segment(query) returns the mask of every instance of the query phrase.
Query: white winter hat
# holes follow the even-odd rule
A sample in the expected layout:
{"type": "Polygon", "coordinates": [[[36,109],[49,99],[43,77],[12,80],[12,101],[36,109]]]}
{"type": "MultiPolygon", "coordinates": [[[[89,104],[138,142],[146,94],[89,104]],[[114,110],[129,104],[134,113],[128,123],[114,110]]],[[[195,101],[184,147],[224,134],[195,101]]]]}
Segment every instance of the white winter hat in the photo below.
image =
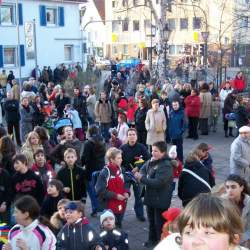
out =
{"type": "Polygon", "coordinates": [[[177,149],[176,145],[175,145],[171,146],[171,147],[168,154],[171,159],[175,159],[177,156],[177,149]]]}
{"type": "Polygon", "coordinates": [[[248,126],[243,126],[239,129],[239,133],[245,133],[250,132],[250,127],[248,126]]]}
{"type": "Polygon", "coordinates": [[[115,221],[115,217],[112,211],[110,210],[106,210],[105,212],[100,215],[100,220],[101,226],[103,224],[104,220],[105,220],[109,217],[113,218],[115,221]]]}

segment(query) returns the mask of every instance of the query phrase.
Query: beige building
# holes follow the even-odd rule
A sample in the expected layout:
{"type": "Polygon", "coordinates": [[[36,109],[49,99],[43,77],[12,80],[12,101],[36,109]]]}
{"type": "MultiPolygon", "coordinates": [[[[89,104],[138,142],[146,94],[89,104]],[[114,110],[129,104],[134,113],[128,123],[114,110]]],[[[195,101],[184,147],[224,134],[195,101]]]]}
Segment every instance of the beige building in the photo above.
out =
{"type": "MultiPolygon", "coordinates": [[[[214,66],[220,59],[223,65],[230,66],[248,62],[247,55],[250,48],[247,44],[250,44],[250,35],[247,36],[249,23],[249,5],[246,0],[175,0],[170,11],[167,12],[169,34],[168,45],[168,56],[173,65],[174,62],[184,58],[195,58],[198,64],[203,62],[203,57],[205,44],[207,44],[208,65],[214,66]]],[[[107,56],[112,57],[124,58],[129,57],[139,57],[143,59],[148,59],[150,55],[150,48],[157,46],[158,41],[157,36],[150,36],[155,33],[154,27],[155,23],[154,19],[151,15],[151,11],[149,7],[148,1],[152,1],[154,7],[159,17],[161,0],[105,0],[106,20],[113,20],[115,21],[106,23],[106,46],[107,56]],[[141,5],[147,6],[135,7],[141,5]],[[151,30],[151,23],[153,27],[151,30]]]]}
{"type": "MultiPolygon", "coordinates": [[[[106,54],[108,57],[121,59],[129,57],[139,57],[145,60],[149,58],[151,45],[154,46],[156,42],[154,34],[155,34],[155,30],[153,26],[151,29],[151,22],[154,26],[154,21],[151,15],[151,9],[147,5],[147,0],[105,0],[106,21],[107,19],[106,25],[106,54]],[[111,23],[110,20],[114,20],[111,23]]],[[[156,6],[160,4],[156,4],[156,6]]]]}

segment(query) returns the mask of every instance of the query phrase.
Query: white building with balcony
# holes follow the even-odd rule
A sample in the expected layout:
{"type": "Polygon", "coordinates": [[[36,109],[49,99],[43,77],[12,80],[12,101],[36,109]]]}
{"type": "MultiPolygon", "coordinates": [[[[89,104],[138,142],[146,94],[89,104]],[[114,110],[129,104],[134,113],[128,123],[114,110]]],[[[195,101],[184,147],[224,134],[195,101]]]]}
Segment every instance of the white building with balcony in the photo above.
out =
{"type": "Polygon", "coordinates": [[[32,70],[38,64],[40,69],[44,66],[49,66],[53,69],[59,64],[74,64],[77,62],[84,63],[83,49],[84,51],[83,36],[80,27],[80,21],[79,4],[87,0],[19,0],[18,6],[15,0],[2,0],[0,7],[0,69],[13,70],[16,77],[24,78],[30,76],[32,70]],[[21,69],[19,77],[19,65],[21,69]]]}

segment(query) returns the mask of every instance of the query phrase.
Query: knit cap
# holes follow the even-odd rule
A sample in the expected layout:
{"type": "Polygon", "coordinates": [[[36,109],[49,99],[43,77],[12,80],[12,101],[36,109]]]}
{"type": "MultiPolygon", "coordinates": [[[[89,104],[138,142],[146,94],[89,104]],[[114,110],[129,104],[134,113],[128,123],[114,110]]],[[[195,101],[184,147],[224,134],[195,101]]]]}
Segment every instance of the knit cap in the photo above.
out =
{"type": "Polygon", "coordinates": [[[105,212],[100,215],[100,220],[101,226],[105,220],[109,217],[113,218],[115,221],[115,217],[112,211],[110,210],[106,210],[105,212]]]}

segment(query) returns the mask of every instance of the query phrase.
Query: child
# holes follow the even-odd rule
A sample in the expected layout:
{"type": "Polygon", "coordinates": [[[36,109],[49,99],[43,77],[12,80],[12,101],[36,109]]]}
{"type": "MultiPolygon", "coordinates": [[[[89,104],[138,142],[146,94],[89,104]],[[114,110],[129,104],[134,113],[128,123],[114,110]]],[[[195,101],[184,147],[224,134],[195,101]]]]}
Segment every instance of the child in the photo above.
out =
{"type": "Polygon", "coordinates": [[[53,121],[50,116],[46,113],[44,115],[44,121],[42,125],[42,127],[46,128],[48,130],[49,136],[52,136],[54,132],[54,128],[53,121]]]}
{"type": "Polygon", "coordinates": [[[42,204],[44,197],[44,188],[41,180],[39,176],[36,175],[33,171],[28,168],[28,164],[26,156],[23,154],[16,154],[13,159],[14,164],[14,168],[16,172],[12,178],[12,186],[14,194],[14,198],[15,200],[21,196],[26,195],[30,195],[34,197],[38,202],[40,204],[42,204]]]}
{"type": "Polygon", "coordinates": [[[121,228],[123,216],[125,212],[127,200],[129,196],[129,190],[125,188],[125,183],[124,178],[121,167],[122,159],[121,150],[114,148],[109,148],[106,154],[106,157],[108,161],[107,165],[102,169],[98,177],[97,182],[95,188],[96,188],[96,192],[100,201],[100,205],[107,209],[111,209],[114,214],[116,218],[116,225],[121,228]]]}
{"type": "Polygon", "coordinates": [[[135,124],[135,113],[138,108],[138,106],[134,99],[134,97],[129,97],[128,102],[128,106],[126,114],[127,114],[128,125],[130,126],[134,126],[135,124]]]}
{"type": "Polygon", "coordinates": [[[118,133],[118,137],[122,142],[122,144],[125,144],[127,141],[127,132],[129,128],[127,124],[127,119],[125,114],[121,113],[120,113],[118,117],[118,124],[117,129],[118,133]]]}
{"type": "Polygon", "coordinates": [[[41,145],[39,135],[35,132],[33,131],[28,134],[25,144],[22,147],[21,152],[27,157],[28,165],[31,168],[34,163],[35,163],[34,158],[34,152],[38,150],[39,149],[43,149],[43,146],[41,145]]]}
{"type": "Polygon", "coordinates": [[[84,135],[82,126],[82,122],[79,115],[78,111],[76,109],[75,110],[71,104],[67,104],[65,107],[65,111],[64,109],[65,115],[66,117],[70,118],[70,119],[72,122],[75,135],[80,141],[83,141],[84,139],[84,135]]]}
{"type": "Polygon", "coordinates": [[[64,226],[66,222],[65,213],[65,205],[71,200],[66,199],[62,199],[58,201],[57,206],[57,211],[51,216],[50,221],[51,224],[56,232],[56,234],[59,233],[59,232],[63,226],[64,226]]]}
{"type": "Polygon", "coordinates": [[[177,161],[172,161],[172,165],[174,166],[173,171],[173,196],[176,196],[178,192],[177,193],[178,187],[178,179],[181,173],[183,166],[181,161],[177,159],[177,154],[176,145],[174,145],[170,148],[169,153],[169,157],[174,160],[176,160],[177,161]]]}
{"type": "Polygon", "coordinates": [[[102,250],[102,244],[98,235],[90,225],[86,217],[84,217],[84,208],[83,204],[79,201],[70,201],[65,207],[65,217],[67,222],[64,226],[59,233],[57,237],[57,249],[70,250],[81,250],[85,249],[102,250]]]}
{"type": "Polygon", "coordinates": [[[38,204],[36,200],[32,197],[28,195],[25,195],[17,200],[14,205],[14,216],[17,223],[10,231],[8,237],[8,243],[4,245],[3,249],[6,250],[43,250],[47,249],[54,250],[56,249],[56,239],[52,232],[48,227],[41,223],[39,216],[40,209],[38,204]]]}
{"type": "Polygon", "coordinates": [[[102,215],[101,213],[100,220],[101,228],[103,229],[101,233],[100,234],[101,239],[104,244],[106,249],[111,249],[128,250],[129,248],[128,242],[128,238],[127,234],[123,232],[116,229],[115,226],[115,217],[111,210],[106,210],[102,215]]]}
{"type": "Polygon", "coordinates": [[[61,181],[55,179],[51,179],[48,184],[47,191],[48,195],[47,196],[43,202],[41,209],[41,215],[43,215],[49,219],[57,210],[57,205],[60,199],[61,200],[63,198],[62,195],[63,185],[61,181]]]}
{"type": "Polygon", "coordinates": [[[86,198],[86,192],[84,170],[80,167],[79,167],[75,164],[77,160],[77,155],[75,149],[71,148],[68,148],[64,153],[64,159],[66,166],[60,169],[57,175],[57,179],[61,181],[62,182],[64,186],[63,190],[67,198],[71,200],[81,200],[81,199],[85,200],[86,198]]]}
{"type": "Polygon", "coordinates": [[[167,220],[166,221],[162,228],[162,232],[161,239],[162,240],[168,236],[173,233],[177,233],[178,231],[177,222],[179,214],[180,216],[181,210],[182,209],[176,208],[169,208],[169,209],[162,213],[162,217],[167,220]]]}
{"type": "Polygon", "coordinates": [[[213,96],[213,98],[211,106],[211,128],[213,128],[213,132],[216,132],[217,128],[218,119],[220,116],[220,109],[221,111],[220,103],[218,95],[214,95],[216,96],[213,96]]]}
{"type": "Polygon", "coordinates": [[[109,147],[114,147],[118,149],[119,149],[122,144],[122,142],[118,137],[118,132],[116,128],[111,128],[109,131],[109,132],[111,136],[110,140],[109,141],[109,147]]]}
{"type": "Polygon", "coordinates": [[[54,170],[50,164],[46,161],[45,154],[43,149],[39,149],[35,151],[34,156],[35,162],[32,166],[32,171],[39,176],[40,176],[41,179],[44,187],[44,190],[47,190],[48,184],[49,181],[53,178],[55,178],[56,174],[54,170]]]}

